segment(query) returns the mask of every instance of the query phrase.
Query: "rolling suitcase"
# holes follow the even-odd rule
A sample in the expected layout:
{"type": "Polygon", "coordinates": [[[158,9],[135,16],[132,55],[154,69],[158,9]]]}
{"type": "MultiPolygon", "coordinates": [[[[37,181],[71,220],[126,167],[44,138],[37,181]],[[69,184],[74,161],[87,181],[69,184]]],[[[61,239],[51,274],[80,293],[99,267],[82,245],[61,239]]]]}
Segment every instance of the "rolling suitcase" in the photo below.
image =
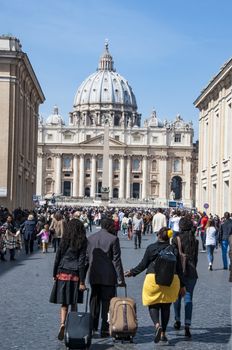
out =
{"type": "Polygon", "coordinates": [[[135,336],[138,326],[136,312],[136,306],[135,301],[131,298],[127,298],[127,289],[125,286],[125,297],[116,297],[112,298],[110,304],[108,317],[109,321],[109,328],[110,334],[114,340],[128,341],[133,342],[133,337],[135,336]]]}
{"type": "Polygon", "coordinates": [[[66,323],[65,328],[64,340],[66,345],[67,349],[85,349],[85,350],[89,349],[91,345],[92,335],[92,319],[88,309],[89,289],[87,289],[86,303],[85,312],[69,312],[66,323]]]}

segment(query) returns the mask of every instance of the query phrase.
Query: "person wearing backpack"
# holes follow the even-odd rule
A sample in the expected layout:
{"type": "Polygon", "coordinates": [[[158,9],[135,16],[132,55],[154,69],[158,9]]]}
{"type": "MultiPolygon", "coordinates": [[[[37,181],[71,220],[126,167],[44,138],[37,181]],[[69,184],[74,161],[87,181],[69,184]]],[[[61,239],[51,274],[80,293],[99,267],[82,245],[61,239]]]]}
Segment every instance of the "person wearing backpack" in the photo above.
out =
{"type": "MultiPolygon", "coordinates": [[[[191,217],[185,216],[180,219],[179,224],[180,231],[179,236],[173,239],[173,242],[177,247],[179,243],[179,252],[180,256],[185,257],[182,260],[183,282],[186,288],[186,293],[184,297],[185,307],[185,335],[187,338],[191,338],[190,325],[191,327],[192,312],[193,304],[192,302],[194,289],[197,281],[198,276],[196,268],[198,260],[198,247],[199,243],[195,236],[195,229],[192,222],[191,217]]],[[[178,299],[174,304],[175,318],[174,328],[178,331],[181,327],[181,304],[182,296],[180,295],[178,299]]]]}
{"type": "Polygon", "coordinates": [[[155,329],[154,338],[155,343],[159,342],[164,345],[168,345],[168,340],[166,336],[166,329],[169,321],[171,304],[177,300],[179,293],[184,296],[185,290],[184,285],[182,282],[182,272],[177,247],[173,245],[170,245],[169,238],[171,237],[170,230],[166,227],[162,227],[158,233],[158,240],[154,243],[148,246],[140,263],[136,267],[125,272],[125,277],[135,276],[147,269],[143,287],[142,295],[143,305],[148,307],[150,316],[154,324],[155,329]],[[172,263],[168,264],[166,259],[162,259],[166,256],[170,255],[172,263]],[[172,276],[170,283],[167,284],[165,280],[166,275],[172,276]],[[164,278],[163,282],[165,285],[158,284],[161,282],[162,278],[164,278]],[[169,271],[165,270],[168,265],[169,267],[169,271]],[[161,323],[160,320],[160,314],[161,316],[161,323]],[[157,265],[159,265],[157,270],[157,265]]]}

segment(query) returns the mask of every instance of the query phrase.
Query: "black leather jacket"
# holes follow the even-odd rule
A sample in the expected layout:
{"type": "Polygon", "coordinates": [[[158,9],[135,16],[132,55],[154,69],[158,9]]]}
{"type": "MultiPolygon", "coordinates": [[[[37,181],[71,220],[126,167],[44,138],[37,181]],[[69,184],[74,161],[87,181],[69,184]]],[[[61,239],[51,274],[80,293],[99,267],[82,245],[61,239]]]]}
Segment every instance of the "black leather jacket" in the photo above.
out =
{"type": "Polygon", "coordinates": [[[84,283],[85,279],[85,271],[86,249],[86,245],[80,249],[76,252],[74,252],[69,248],[64,252],[62,254],[62,251],[60,247],[58,248],[55,259],[53,271],[53,277],[56,277],[57,274],[62,272],[79,276],[81,284],[82,283],[84,283]]]}

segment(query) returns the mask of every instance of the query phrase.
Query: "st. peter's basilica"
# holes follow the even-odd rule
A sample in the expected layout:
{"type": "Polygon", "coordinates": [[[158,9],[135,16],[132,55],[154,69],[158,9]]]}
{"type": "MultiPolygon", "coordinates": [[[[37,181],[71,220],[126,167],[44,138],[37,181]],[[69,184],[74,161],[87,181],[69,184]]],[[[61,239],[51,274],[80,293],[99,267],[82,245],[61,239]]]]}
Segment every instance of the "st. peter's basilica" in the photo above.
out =
{"type": "Polygon", "coordinates": [[[40,119],[38,131],[37,191],[37,195],[48,197],[53,194],[64,197],[77,202],[83,199],[93,203],[101,197],[102,184],[104,129],[106,121],[109,126],[109,146],[108,153],[109,175],[109,198],[111,202],[132,203],[137,201],[147,203],[155,203],[160,206],[166,206],[170,199],[181,201],[184,206],[192,207],[195,203],[197,164],[197,151],[193,141],[193,126],[191,122],[185,122],[179,114],[173,121],[159,120],[154,109],[141,127],[141,115],[138,111],[135,95],[127,80],[116,71],[113,60],[106,42],[104,52],[99,61],[98,69],[83,81],[78,89],[74,98],[73,108],[69,115],[68,125],[66,125],[56,105],[53,112],[46,120],[40,119]]]}

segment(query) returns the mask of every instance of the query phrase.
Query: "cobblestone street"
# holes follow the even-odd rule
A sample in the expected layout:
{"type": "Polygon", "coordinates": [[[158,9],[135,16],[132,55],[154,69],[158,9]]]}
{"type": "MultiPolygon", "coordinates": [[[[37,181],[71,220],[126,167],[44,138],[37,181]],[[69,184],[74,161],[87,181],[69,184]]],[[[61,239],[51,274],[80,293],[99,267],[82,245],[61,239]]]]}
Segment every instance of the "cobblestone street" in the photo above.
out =
{"type": "MultiPolygon", "coordinates": [[[[7,350],[16,349],[25,350],[64,350],[65,346],[56,339],[59,326],[59,306],[53,305],[48,302],[52,286],[52,270],[54,258],[51,248],[47,255],[37,251],[28,258],[22,252],[15,262],[0,263],[0,350],[7,350]]],[[[206,254],[199,252],[199,263],[198,267],[199,279],[194,294],[194,301],[192,331],[192,341],[186,341],[183,335],[183,329],[178,332],[173,330],[174,317],[172,312],[167,333],[170,343],[168,348],[183,349],[216,349],[232,349],[229,344],[231,333],[231,286],[228,282],[228,271],[222,270],[221,250],[215,252],[214,271],[208,271],[207,258],[206,254]]],[[[136,299],[139,325],[138,331],[133,344],[123,343],[114,343],[109,339],[104,339],[97,338],[93,339],[92,350],[102,350],[119,349],[136,350],[140,349],[149,350],[161,347],[153,343],[153,329],[147,308],[143,307],[141,301],[141,291],[145,272],[135,278],[127,279],[128,295],[136,299]]],[[[135,266],[141,259],[147,245],[151,243],[154,237],[150,235],[143,237],[142,249],[134,250],[133,243],[120,235],[124,270],[135,266]]],[[[120,289],[119,294],[124,292],[120,289]]]]}

